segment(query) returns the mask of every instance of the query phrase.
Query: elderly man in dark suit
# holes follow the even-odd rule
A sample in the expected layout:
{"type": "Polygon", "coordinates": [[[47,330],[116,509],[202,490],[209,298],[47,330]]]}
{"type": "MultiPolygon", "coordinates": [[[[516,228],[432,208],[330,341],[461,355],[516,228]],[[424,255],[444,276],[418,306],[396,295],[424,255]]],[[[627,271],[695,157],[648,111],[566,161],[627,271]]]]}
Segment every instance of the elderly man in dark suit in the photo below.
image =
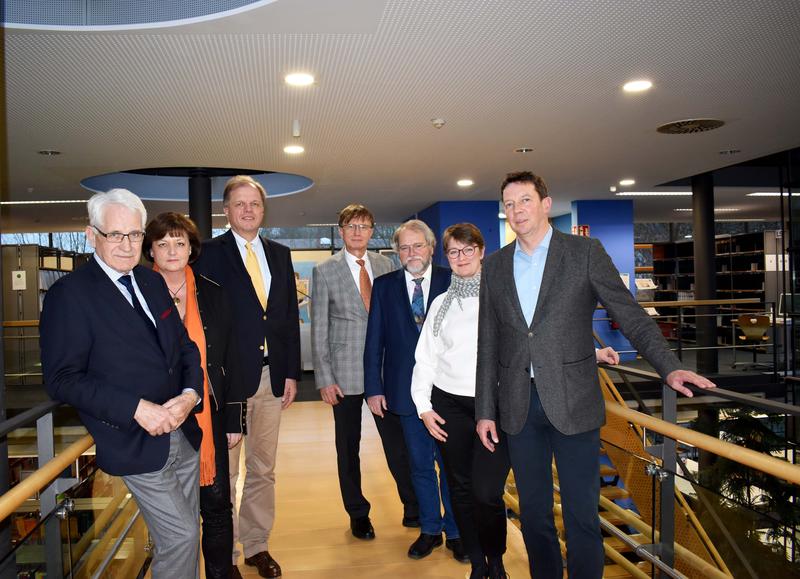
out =
{"type": "MultiPolygon", "coordinates": [[[[350,204],[339,213],[339,232],[345,245],[343,249],[315,267],[312,273],[312,344],[316,384],[323,400],[333,407],[339,484],[345,509],[349,515],[352,535],[363,540],[373,539],[375,535],[369,516],[370,504],[362,493],[359,451],[361,438],[362,410],[364,398],[364,350],[373,279],[393,270],[394,266],[389,258],[367,249],[374,230],[374,216],[363,204],[350,204]]],[[[388,464],[404,506],[403,525],[419,526],[418,504],[412,484],[406,448],[399,419],[389,420],[373,415],[380,434],[388,464]]]]}
{"type": "MultiPolygon", "coordinates": [[[[230,225],[228,232],[204,243],[195,270],[221,283],[229,296],[240,353],[240,367],[247,399],[246,434],[244,440],[246,472],[238,518],[234,515],[234,544],[242,542],[246,565],[255,566],[262,577],[273,578],[282,576],[280,567],[268,550],[268,542],[275,518],[275,466],[281,414],[294,400],[301,371],[300,356],[299,317],[295,278],[289,248],[259,236],[265,214],[266,192],[261,184],[249,176],[235,176],[227,182],[223,195],[223,208],[230,225]]],[[[242,444],[229,450],[231,499],[235,506],[242,444]]],[[[234,566],[238,558],[238,551],[234,551],[234,566]]]]}
{"type": "Polygon", "coordinates": [[[202,435],[192,412],[201,401],[203,382],[199,351],[188,336],[161,275],[139,265],[147,213],[140,199],[127,190],[116,189],[93,195],[88,204],[90,223],[85,235],[96,250],[92,259],[54,284],[45,297],[40,326],[42,362],[45,385],[52,398],[74,405],[95,441],[98,466],[109,474],[121,476],[137,503],[155,543],[152,574],[155,579],[198,578],[199,504],[199,446],[202,435]]]}
{"type": "Polygon", "coordinates": [[[387,413],[399,416],[410,459],[412,480],[419,505],[421,534],[408,550],[409,557],[416,559],[425,557],[442,544],[442,530],[447,536],[446,545],[460,562],[468,561],[452,511],[440,453],[435,442],[418,416],[410,392],[417,343],[427,310],[434,298],[446,290],[450,282],[450,271],[431,264],[435,241],[434,233],[421,220],[411,220],[402,224],[394,234],[393,245],[400,258],[403,269],[376,278],[373,288],[364,355],[365,385],[368,406],[375,415],[383,418],[387,413]],[[437,480],[435,461],[439,464],[441,474],[437,480]]]}
{"type": "Polygon", "coordinates": [[[619,324],[624,334],[673,389],[691,397],[687,382],[706,389],[714,386],[709,380],[682,368],[654,323],[632,297],[599,241],[555,232],[547,221],[552,201],[543,180],[530,172],[510,173],[501,186],[501,194],[509,224],[517,236],[515,241],[486,259],[481,279],[476,404],[477,431],[484,445],[491,450],[498,441],[498,425],[506,434],[520,500],[522,527],[532,578],[561,579],[563,567],[553,516],[551,463],[554,456],[558,470],[567,545],[567,566],[570,577],[602,578],[604,554],[598,519],[600,428],[605,420],[604,403],[598,381],[592,335],[592,318],[598,300],[619,324]]]}

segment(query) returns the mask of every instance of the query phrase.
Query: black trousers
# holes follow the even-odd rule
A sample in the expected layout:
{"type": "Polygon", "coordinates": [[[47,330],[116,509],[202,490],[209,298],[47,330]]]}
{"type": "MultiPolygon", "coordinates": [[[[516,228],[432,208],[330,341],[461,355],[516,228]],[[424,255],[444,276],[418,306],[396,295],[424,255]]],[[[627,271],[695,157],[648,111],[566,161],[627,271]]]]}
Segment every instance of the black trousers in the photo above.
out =
{"type": "Polygon", "coordinates": [[[230,484],[227,439],[225,431],[223,413],[212,409],[212,428],[214,441],[216,473],[212,485],[200,486],[200,512],[202,519],[202,549],[205,566],[205,578],[210,579],[230,579],[232,571],[233,531],[232,506],[230,499],[230,484]]]}
{"type": "MultiPolygon", "coordinates": [[[[340,488],[345,509],[351,518],[358,518],[368,516],[370,511],[370,504],[364,496],[361,487],[360,451],[362,406],[364,401],[364,395],[346,395],[333,408],[335,427],[335,441],[337,453],[337,464],[340,488]]],[[[385,411],[384,418],[373,415],[382,443],[389,469],[395,481],[400,498],[404,508],[404,516],[415,518],[419,517],[419,508],[412,484],[408,455],[399,417],[385,411]]]]}
{"type": "Polygon", "coordinates": [[[506,437],[502,434],[494,452],[487,451],[476,434],[476,427],[474,398],[450,394],[434,386],[431,398],[433,409],[447,422],[441,427],[449,434],[445,443],[437,441],[443,457],[453,512],[465,547],[472,563],[476,565],[485,562],[486,557],[501,557],[506,549],[506,526],[505,505],[503,500],[504,488],[510,467],[506,437]]]}

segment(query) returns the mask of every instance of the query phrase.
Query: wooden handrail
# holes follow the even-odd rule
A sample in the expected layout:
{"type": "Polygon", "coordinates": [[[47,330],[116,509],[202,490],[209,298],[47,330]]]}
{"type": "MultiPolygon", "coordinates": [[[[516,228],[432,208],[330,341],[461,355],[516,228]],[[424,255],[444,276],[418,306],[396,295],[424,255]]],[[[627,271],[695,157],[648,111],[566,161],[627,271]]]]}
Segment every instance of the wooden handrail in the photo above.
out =
{"type": "Polygon", "coordinates": [[[606,411],[631,423],[637,424],[674,439],[682,441],[725,458],[774,476],[792,483],[800,485],[800,467],[790,463],[756,451],[720,440],[716,438],[675,425],[622,406],[607,404],[606,411]]]}
{"type": "Polygon", "coordinates": [[[717,300],[719,299],[707,300],[683,300],[665,301],[637,302],[643,307],[688,307],[703,306],[726,305],[733,305],[756,304],[762,303],[762,300],[755,298],[739,298],[739,299],[717,300]]]}
{"type": "Polygon", "coordinates": [[[18,321],[3,321],[2,325],[6,328],[36,327],[40,326],[38,320],[20,320],[18,321]]]}
{"type": "Polygon", "coordinates": [[[95,443],[91,435],[87,435],[72,444],[29,476],[7,492],[0,499],[0,521],[4,520],[9,516],[27,499],[40,491],[45,487],[95,443]]]}

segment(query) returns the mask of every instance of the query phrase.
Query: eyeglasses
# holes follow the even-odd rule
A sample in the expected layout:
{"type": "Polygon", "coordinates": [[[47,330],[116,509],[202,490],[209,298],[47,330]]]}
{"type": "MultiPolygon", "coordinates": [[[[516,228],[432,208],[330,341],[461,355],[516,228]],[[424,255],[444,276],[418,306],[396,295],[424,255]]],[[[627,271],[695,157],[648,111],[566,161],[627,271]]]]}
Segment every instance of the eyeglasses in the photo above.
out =
{"type": "Polygon", "coordinates": [[[412,249],[416,252],[419,252],[429,245],[426,243],[416,243],[411,245],[402,245],[398,247],[398,251],[402,253],[409,253],[412,249]]]}
{"type": "Polygon", "coordinates": [[[145,231],[132,231],[128,233],[123,233],[116,231],[105,233],[96,226],[92,226],[96,231],[110,243],[121,243],[126,236],[131,243],[141,243],[145,236],[145,231]]]}
{"type": "Polygon", "coordinates": [[[454,248],[448,249],[445,253],[449,259],[457,259],[462,252],[465,258],[471,257],[475,254],[477,250],[477,246],[468,246],[460,249],[454,248]]]}
{"type": "Polygon", "coordinates": [[[347,230],[351,232],[357,231],[364,232],[372,229],[373,227],[372,225],[362,224],[357,224],[352,223],[345,225],[341,226],[343,230],[347,230]]]}

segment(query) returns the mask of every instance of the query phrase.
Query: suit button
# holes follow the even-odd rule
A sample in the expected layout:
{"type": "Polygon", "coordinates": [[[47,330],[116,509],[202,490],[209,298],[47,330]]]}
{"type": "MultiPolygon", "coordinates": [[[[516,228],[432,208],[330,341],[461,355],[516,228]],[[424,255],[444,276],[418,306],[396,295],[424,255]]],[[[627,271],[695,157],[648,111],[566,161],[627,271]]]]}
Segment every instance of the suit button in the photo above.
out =
{"type": "Polygon", "coordinates": [[[203,329],[206,330],[209,328],[207,326],[203,326],[203,329]]]}
{"type": "Polygon", "coordinates": [[[265,316],[264,314],[262,317],[262,320],[266,320],[267,318],[266,314],[265,316]]]}
{"type": "Polygon", "coordinates": [[[168,372],[170,376],[171,375],[173,374],[173,370],[171,367],[168,372]]]}
{"type": "Polygon", "coordinates": [[[262,345],[263,346],[259,346],[259,348],[262,352],[264,350],[264,346],[262,345]]]}
{"type": "Polygon", "coordinates": [[[533,332],[529,332],[528,335],[529,338],[532,338],[534,336],[533,332]]]}

